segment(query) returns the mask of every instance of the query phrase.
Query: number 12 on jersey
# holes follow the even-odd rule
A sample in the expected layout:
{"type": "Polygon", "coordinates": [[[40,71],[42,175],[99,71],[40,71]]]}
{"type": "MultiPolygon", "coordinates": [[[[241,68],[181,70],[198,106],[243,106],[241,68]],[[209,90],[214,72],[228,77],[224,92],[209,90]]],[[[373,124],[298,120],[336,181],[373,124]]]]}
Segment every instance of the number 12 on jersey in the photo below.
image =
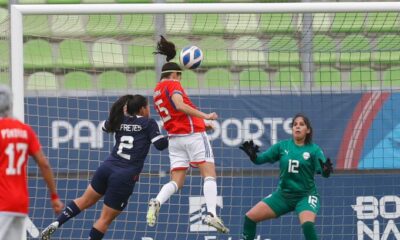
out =
{"type": "Polygon", "coordinates": [[[291,173],[299,173],[299,161],[297,160],[291,160],[290,158],[288,166],[288,172],[291,173]]]}

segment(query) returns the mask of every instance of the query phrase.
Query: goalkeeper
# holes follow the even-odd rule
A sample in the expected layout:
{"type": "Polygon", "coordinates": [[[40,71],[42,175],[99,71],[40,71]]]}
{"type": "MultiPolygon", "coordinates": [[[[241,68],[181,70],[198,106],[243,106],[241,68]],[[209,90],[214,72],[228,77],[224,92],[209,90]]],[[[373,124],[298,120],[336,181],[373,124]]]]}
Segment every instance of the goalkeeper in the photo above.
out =
{"type": "Polygon", "coordinates": [[[261,154],[257,155],[258,150],[258,146],[251,141],[245,141],[240,147],[250,158],[254,164],[273,163],[279,161],[280,173],[280,180],[277,190],[265,198],[254,206],[246,213],[244,221],[243,240],[254,240],[256,233],[256,226],[258,222],[269,219],[275,218],[295,210],[298,215],[303,231],[306,240],[316,240],[318,239],[314,224],[320,205],[320,199],[315,185],[314,176],[315,173],[321,173],[323,177],[329,177],[333,170],[331,162],[329,158],[326,159],[320,147],[312,142],[312,129],[311,124],[308,118],[302,114],[298,114],[293,118],[292,125],[292,132],[293,138],[279,142],[261,154]]]}

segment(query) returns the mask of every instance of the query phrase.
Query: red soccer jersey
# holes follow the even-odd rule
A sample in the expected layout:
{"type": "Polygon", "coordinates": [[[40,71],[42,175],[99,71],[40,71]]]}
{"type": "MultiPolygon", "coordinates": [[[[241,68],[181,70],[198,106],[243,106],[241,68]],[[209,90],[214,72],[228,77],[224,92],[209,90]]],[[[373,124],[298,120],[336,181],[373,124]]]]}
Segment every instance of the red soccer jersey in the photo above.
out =
{"type": "Polygon", "coordinates": [[[184,103],[196,109],[198,108],[194,105],[186,94],[179,81],[175,80],[164,80],[159,82],[155,88],[153,97],[155,110],[158,112],[164,123],[164,127],[168,133],[168,135],[186,135],[198,132],[205,132],[205,124],[204,120],[198,117],[190,116],[184,113],[177,110],[176,109],[172,100],[172,94],[181,94],[183,98],[184,103]]]}
{"type": "Polygon", "coordinates": [[[27,125],[15,119],[7,118],[0,118],[0,212],[8,212],[20,214],[28,214],[29,201],[27,183],[26,168],[28,156],[33,154],[39,151],[41,147],[36,135],[32,129],[27,125]]]}

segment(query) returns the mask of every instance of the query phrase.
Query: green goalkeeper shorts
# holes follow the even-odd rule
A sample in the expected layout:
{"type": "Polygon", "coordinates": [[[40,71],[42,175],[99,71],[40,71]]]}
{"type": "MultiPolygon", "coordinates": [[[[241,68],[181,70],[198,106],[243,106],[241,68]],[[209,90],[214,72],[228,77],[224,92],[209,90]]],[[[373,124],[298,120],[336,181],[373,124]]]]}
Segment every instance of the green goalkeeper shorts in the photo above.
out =
{"type": "Polygon", "coordinates": [[[297,197],[285,198],[282,194],[280,190],[273,192],[273,193],[262,200],[265,203],[274,211],[277,217],[278,217],[287,213],[295,210],[297,214],[298,214],[304,211],[310,211],[316,214],[318,213],[320,206],[319,195],[313,195],[297,197]]]}

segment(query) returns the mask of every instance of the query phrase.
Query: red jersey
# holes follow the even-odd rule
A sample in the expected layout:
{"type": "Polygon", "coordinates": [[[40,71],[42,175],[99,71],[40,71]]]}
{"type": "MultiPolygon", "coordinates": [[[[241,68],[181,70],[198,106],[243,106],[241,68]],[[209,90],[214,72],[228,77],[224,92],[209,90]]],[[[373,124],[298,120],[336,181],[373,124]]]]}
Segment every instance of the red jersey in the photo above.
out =
{"type": "Polygon", "coordinates": [[[9,118],[0,118],[0,212],[8,212],[20,214],[27,214],[28,212],[29,203],[26,168],[28,156],[38,152],[41,148],[40,144],[34,131],[27,125],[15,119],[9,118]]]}
{"type": "Polygon", "coordinates": [[[183,102],[193,108],[198,109],[191,101],[187,95],[182,87],[180,82],[176,80],[166,79],[168,80],[163,80],[158,83],[154,90],[154,94],[153,96],[155,109],[159,114],[164,123],[164,127],[168,133],[168,135],[186,135],[198,132],[205,132],[205,123],[203,119],[198,117],[190,116],[184,113],[177,110],[176,109],[172,100],[172,94],[181,94],[183,98],[183,102]]]}

